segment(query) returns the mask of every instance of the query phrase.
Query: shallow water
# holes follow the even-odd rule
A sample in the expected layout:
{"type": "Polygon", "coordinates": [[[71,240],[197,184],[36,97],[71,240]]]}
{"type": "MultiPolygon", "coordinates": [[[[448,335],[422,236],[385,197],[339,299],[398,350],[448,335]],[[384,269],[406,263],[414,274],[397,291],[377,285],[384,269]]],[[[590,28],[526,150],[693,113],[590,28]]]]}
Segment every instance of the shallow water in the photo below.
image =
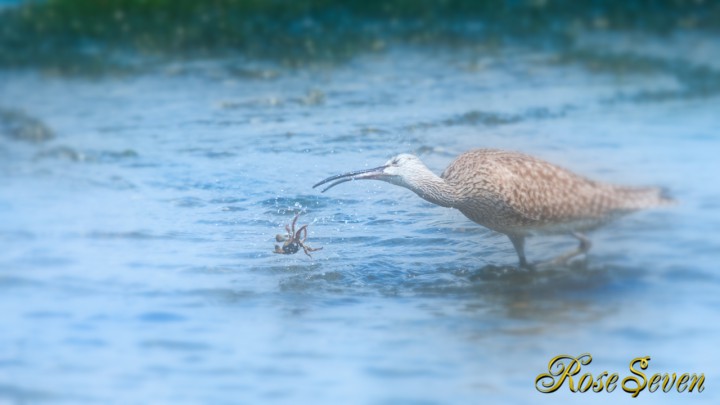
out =
{"type": "MultiPolygon", "coordinates": [[[[718,42],[710,36],[686,34],[664,39],[620,34],[608,37],[588,36],[569,52],[522,47],[439,49],[396,45],[384,53],[361,55],[342,65],[289,69],[255,61],[227,59],[166,64],[138,75],[88,79],[47,76],[27,70],[0,72],[0,109],[24,112],[53,132],[49,141],[0,137],[0,349],[0,403],[261,403],[266,401],[332,403],[547,402],[580,397],[585,401],[637,402],[619,389],[612,394],[538,394],[533,383],[555,355],[593,353],[592,372],[616,371],[625,376],[631,358],[651,355],[650,372],[705,372],[707,389],[701,394],[640,393],[639,401],[670,404],[686,397],[698,402],[717,402],[719,318],[720,189],[717,185],[720,116],[718,42]],[[456,211],[433,206],[406,190],[379,182],[347,183],[322,194],[310,187],[325,176],[379,165],[395,153],[415,152],[438,173],[459,153],[475,147],[494,147],[526,151],[594,178],[624,184],[666,186],[681,203],[674,207],[634,214],[591,234],[594,245],[587,261],[530,275],[510,269],[517,259],[509,240],[472,223],[456,211]],[[272,254],[274,238],[298,211],[301,224],[309,223],[309,245],[324,249],[308,256],[272,254]]],[[[573,245],[567,237],[531,238],[527,254],[534,260],[546,259],[573,245]]]]}

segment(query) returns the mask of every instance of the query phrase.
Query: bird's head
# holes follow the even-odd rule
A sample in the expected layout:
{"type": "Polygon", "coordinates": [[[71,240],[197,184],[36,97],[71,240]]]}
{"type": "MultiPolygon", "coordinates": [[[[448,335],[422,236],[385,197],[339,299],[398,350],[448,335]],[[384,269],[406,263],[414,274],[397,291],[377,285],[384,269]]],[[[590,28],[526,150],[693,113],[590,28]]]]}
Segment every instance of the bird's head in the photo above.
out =
{"type": "Polygon", "coordinates": [[[375,168],[355,171],[329,177],[314,185],[314,188],[332,181],[322,192],[342,183],[354,180],[373,179],[380,180],[405,187],[409,187],[412,183],[414,178],[428,172],[427,168],[419,158],[410,154],[400,154],[388,160],[384,165],[375,168]]]}

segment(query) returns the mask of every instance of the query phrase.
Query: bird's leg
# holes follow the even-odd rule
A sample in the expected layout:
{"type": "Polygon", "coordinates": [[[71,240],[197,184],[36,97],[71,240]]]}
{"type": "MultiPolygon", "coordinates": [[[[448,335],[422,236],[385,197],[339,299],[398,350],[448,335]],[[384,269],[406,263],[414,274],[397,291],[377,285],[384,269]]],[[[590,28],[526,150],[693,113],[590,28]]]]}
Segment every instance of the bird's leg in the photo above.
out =
{"type": "Polygon", "coordinates": [[[514,247],[517,253],[519,260],[519,268],[526,268],[533,269],[528,263],[525,254],[524,249],[525,235],[508,235],[508,236],[514,247]]]}
{"type": "Polygon", "coordinates": [[[592,245],[591,241],[586,237],[582,234],[578,232],[572,232],[571,235],[578,239],[580,242],[577,248],[553,259],[548,263],[557,265],[560,264],[565,264],[570,259],[579,255],[587,253],[590,249],[592,245]]]}

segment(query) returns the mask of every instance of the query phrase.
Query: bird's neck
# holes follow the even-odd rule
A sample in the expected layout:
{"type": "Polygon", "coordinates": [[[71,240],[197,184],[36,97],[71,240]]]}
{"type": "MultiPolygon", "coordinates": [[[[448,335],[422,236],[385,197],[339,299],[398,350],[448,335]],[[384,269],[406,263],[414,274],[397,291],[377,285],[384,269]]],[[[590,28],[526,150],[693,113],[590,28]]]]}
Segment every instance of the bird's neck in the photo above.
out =
{"type": "Polygon", "coordinates": [[[402,185],[414,192],[422,198],[432,203],[445,207],[454,207],[457,202],[456,194],[454,188],[444,180],[428,169],[422,172],[417,174],[406,180],[406,184],[402,185]]]}

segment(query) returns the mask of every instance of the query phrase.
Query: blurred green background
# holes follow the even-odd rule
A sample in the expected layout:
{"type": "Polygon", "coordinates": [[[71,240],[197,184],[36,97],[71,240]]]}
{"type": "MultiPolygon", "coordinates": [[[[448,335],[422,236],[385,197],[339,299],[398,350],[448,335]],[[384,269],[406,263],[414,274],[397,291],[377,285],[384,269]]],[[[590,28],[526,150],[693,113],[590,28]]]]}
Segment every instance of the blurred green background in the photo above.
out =
{"type": "Polygon", "coordinates": [[[626,1],[520,0],[493,1],[443,0],[334,1],[330,0],[217,0],[204,2],[188,0],[50,0],[21,2],[22,7],[8,7],[0,13],[0,65],[7,67],[38,66],[62,72],[133,68],[149,61],[134,58],[139,55],[155,57],[191,58],[238,53],[252,57],[272,59],[288,65],[341,61],[360,52],[382,50],[391,42],[400,41],[415,44],[442,44],[447,45],[479,42],[499,45],[516,40],[535,41],[544,46],[561,46],[572,42],[579,31],[619,29],[645,31],[665,35],[679,28],[717,30],[720,25],[720,2],[703,0],[630,0],[626,1]]]}

